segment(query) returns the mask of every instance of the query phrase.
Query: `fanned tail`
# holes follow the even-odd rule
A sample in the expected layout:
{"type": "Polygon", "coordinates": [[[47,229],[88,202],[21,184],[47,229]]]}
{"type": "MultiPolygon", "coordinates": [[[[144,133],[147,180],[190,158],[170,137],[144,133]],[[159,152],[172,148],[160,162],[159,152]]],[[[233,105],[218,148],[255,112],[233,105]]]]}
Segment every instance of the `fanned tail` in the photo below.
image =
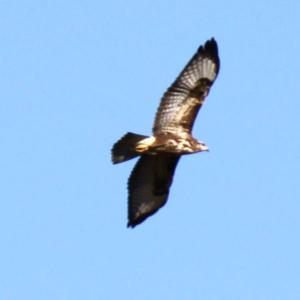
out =
{"type": "Polygon", "coordinates": [[[115,164],[123,162],[131,159],[138,156],[140,154],[136,152],[135,147],[138,142],[148,137],[146,136],[133,133],[129,132],[123,136],[120,140],[115,143],[112,149],[112,162],[115,164]]]}

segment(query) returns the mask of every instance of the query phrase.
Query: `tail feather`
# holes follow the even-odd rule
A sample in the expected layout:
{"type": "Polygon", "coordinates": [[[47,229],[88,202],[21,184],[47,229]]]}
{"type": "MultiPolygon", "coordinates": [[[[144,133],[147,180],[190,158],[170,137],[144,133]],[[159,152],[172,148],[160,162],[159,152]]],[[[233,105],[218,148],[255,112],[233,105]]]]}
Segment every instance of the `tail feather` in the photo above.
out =
{"type": "Polygon", "coordinates": [[[112,149],[112,162],[115,164],[123,162],[131,159],[139,155],[140,154],[135,151],[135,145],[141,140],[147,138],[147,136],[137,134],[129,132],[123,136],[120,140],[115,143],[112,149]]]}

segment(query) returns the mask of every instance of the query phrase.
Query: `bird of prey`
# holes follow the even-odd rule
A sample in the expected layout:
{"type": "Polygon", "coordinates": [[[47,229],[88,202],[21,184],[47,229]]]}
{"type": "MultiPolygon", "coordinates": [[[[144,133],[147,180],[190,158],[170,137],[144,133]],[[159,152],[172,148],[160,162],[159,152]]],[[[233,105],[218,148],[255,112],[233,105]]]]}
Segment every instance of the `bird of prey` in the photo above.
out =
{"type": "Polygon", "coordinates": [[[129,132],[122,137],[119,141],[115,143],[112,149],[112,162],[115,164],[123,162],[138,156],[140,157],[132,171],[128,181],[128,227],[133,227],[139,224],[158,210],[166,203],[177,163],[182,155],[195,153],[208,150],[208,147],[201,141],[196,140],[192,135],[192,129],[197,114],[209,92],[210,88],[218,75],[220,64],[218,53],[218,45],[213,37],[200,47],[179,75],[175,81],[164,94],[160,103],[155,119],[153,127],[153,135],[150,137],[129,132]]]}

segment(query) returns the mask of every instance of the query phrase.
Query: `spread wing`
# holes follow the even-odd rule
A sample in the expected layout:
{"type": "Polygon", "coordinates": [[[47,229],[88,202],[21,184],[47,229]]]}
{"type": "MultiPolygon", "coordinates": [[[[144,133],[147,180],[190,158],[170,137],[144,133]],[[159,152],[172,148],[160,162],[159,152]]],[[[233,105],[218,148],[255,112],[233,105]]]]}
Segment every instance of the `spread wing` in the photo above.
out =
{"type": "Polygon", "coordinates": [[[133,227],[144,221],[148,217],[153,214],[166,203],[176,166],[179,160],[180,156],[167,154],[163,154],[161,155],[143,155],[136,164],[129,178],[128,185],[129,198],[128,201],[128,227],[133,227]]]}
{"type": "Polygon", "coordinates": [[[188,63],[175,81],[166,92],[163,97],[157,112],[153,128],[153,134],[170,132],[174,133],[183,132],[191,132],[196,116],[204,101],[208,93],[210,88],[217,76],[220,64],[218,54],[218,49],[216,41],[213,38],[206,42],[204,46],[200,46],[197,52],[188,63]]]}

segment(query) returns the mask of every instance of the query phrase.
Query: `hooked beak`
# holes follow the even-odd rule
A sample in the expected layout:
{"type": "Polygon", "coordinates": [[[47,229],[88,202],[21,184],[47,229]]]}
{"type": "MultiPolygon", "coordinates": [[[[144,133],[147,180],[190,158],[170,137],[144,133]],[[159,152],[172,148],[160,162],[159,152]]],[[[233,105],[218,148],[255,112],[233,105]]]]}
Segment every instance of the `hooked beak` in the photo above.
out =
{"type": "Polygon", "coordinates": [[[205,144],[201,144],[200,147],[200,151],[207,151],[208,153],[209,149],[205,144]]]}

